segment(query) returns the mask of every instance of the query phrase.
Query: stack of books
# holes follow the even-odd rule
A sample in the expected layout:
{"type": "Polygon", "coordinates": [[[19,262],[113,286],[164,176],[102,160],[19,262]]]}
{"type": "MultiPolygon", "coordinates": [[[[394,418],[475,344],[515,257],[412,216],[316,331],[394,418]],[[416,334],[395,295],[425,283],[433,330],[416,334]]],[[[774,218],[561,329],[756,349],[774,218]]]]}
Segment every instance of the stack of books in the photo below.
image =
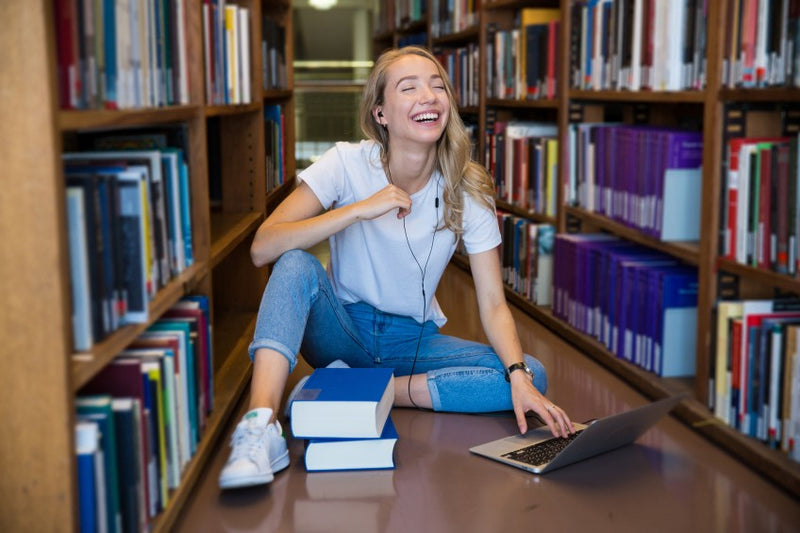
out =
{"type": "Polygon", "coordinates": [[[390,469],[395,467],[393,453],[398,436],[390,416],[394,398],[394,382],[393,369],[373,368],[319,368],[314,371],[297,395],[290,408],[291,429],[295,438],[306,439],[305,464],[308,471],[356,470],[367,469],[390,469]]]}

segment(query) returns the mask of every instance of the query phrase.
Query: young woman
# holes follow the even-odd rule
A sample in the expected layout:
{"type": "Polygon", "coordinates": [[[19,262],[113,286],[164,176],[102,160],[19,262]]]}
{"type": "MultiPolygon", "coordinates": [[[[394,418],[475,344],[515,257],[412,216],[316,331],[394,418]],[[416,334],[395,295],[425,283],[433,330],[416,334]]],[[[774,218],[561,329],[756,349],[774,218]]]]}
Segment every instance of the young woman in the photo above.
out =
{"type": "Polygon", "coordinates": [[[483,412],[514,409],[520,432],[527,431],[526,412],[534,411],[556,435],[565,436],[574,430],[567,414],[544,397],[547,381],[543,366],[533,357],[523,354],[503,289],[497,248],[501,241],[494,208],[492,182],[486,170],[470,159],[470,141],[457,111],[454,93],[445,71],[428,51],[416,46],[385,52],[375,64],[365,88],[361,106],[361,126],[368,139],[359,143],[339,143],[299,175],[299,185],[259,227],[250,251],[257,267],[275,262],[262,300],[250,353],[254,363],[249,408],[233,435],[231,456],[220,477],[220,486],[225,488],[271,482],[274,473],[289,465],[286,443],[276,417],[286,381],[296,363],[298,350],[313,368],[343,362],[352,367],[387,366],[395,371],[395,405],[423,407],[438,411],[483,412]],[[469,254],[482,324],[491,346],[443,335],[437,330],[447,320],[434,297],[437,285],[460,239],[469,254]],[[327,273],[314,257],[303,251],[328,238],[331,256],[327,273]]]}

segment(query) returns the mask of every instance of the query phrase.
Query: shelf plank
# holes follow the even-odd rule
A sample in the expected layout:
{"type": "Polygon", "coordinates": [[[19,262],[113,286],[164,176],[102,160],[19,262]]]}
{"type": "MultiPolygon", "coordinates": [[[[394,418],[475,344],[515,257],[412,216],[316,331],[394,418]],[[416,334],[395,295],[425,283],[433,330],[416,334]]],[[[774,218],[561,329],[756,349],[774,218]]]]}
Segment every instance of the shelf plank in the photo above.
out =
{"type": "Polygon", "coordinates": [[[556,224],[555,218],[548,216],[544,214],[526,210],[518,206],[499,199],[495,199],[496,206],[497,208],[511,213],[517,216],[529,219],[532,221],[539,223],[556,224]]]}
{"type": "MultiPolygon", "coordinates": [[[[224,436],[231,418],[248,387],[252,372],[252,365],[246,351],[255,328],[255,312],[239,312],[237,313],[226,313],[224,317],[217,317],[215,324],[215,335],[238,339],[230,348],[221,354],[224,364],[215,372],[214,383],[214,408],[208,418],[205,430],[196,452],[183,474],[179,487],[171,493],[169,506],[153,521],[151,532],[167,532],[172,530],[194,488],[198,485],[198,481],[205,473],[208,464],[222,444],[221,440],[224,436]]],[[[219,343],[215,341],[215,349],[219,347],[219,343]]],[[[215,350],[215,358],[221,356],[215,350]]]]}
{"type": "Polygon", "coordinates": [[[232,105],[216,105],[204,107],[204,113],[206,117],[225,116],[243,114],[253,112],[261,109],[261,105],[258,101],[253,103],[232,105]]]}
{"type": "Polygon", "coordinates": [[[117,110],[60,110],[57,115],[58,129],[63,132],[87,129],[129,127],[148,125],[158,125],[189,120],[199,116],[201,108],[195,105],[186,105],[184,106],[172,106],[157,108],[152,108],[117,110]]]}
{"type": "Polygon", "coordinates": [[[572,100],[581,100],[586,101],[640,103],[681,104],[692,103],[703,104],[707,94],[703,91],[625,91],[589,90],[569,89],[569,98],[572,100]]]}
{"type": "Polygon", "coordinates": [[[396,32],[403,34],[407,34],[423,32],[427,32],[427,17],[421,19],[412,21],[404,22],[401,26],[396,29],[396,32]]]}
{"type": "Polygon", "coordinates": [[[757,268],[747,265],[741,264],[732,260],[724,258],[718,258],[718,268],[735,275],[760,282],[764,285],[780,289],[789,292],[800,294],[800,279],[790,277],[788,275],[757,268]]]}
{"type": "MultiPolygon", "coordinates": [[[[145,324],[133,324],[127,325],[113,332],[106,338],[94,345],[91,352],[78,352],[72,354],[71,375],[72,392],[77,392],[120,352],[149,327],[150,323],[145,324]]],[[[182,272],[157,293],[149,305],[149,312],[150,322],[159,317],[185,295],[189,293],[197,280],[207,272],[209,268],[207,262],[197,262],[182,272]]]]}
{"type": "Polygon", "coordinates": [[[645,235],[637,230],[598,214],[589,212],[583,209],[575,207],[565,207],[567,214],[572,216],[631,241],[656,249],[673,256],[689,264],[697,265],[699,261],[699,243],[695,241],[665,242],[645,235]]]}
{"type": "Polygon", "coordinates": [[[742,102],[800,102],[800,88],[786,87],[777,87],[773,88],[751,89],[720,88],[719,92],[719,98],[721,101],[742,102]]]}
{"type": "Polygon", "coordinates": [[[439,45],[458,44],[467,41],[474,41],[479,35],[479,26],[475,25],[460,31],[432,38],[433,46],[439,45]]]}
{"type": "Polygon", "coordinates": [[[293,91],[289,89],[272,89],[263,91],[262,96],[263,100],[278,101],[287,100],[293,97],[293,91]]]}
{"type": "Polygon", "coordinates": [[[546,99],[532,100],[517,100],[492,98],[491,99],[487,99],[486,106],[496,107],[522,109],[549,109],[558,110],[559,101],[554,99],[550,100],[546,99]]]}
{"type": "Polygon", "coordinates": [[[248,213],[215,213],[211,215],[211,247],[210,260],[211,268],[216,267],[231,251],[256,230],[263,219],[262,213],[258,212],[248,213]]]}
{"type": "Polygon", "coordinates": [[[489,11],[496,10],[504,10],[509,9],[513,10],[528,7],[536,7],[540,8],[545,7],[557,8],[559,3],[555,0],[550,1],[542,0],[491,0],[482,5],[484,9],[489,11]]]}

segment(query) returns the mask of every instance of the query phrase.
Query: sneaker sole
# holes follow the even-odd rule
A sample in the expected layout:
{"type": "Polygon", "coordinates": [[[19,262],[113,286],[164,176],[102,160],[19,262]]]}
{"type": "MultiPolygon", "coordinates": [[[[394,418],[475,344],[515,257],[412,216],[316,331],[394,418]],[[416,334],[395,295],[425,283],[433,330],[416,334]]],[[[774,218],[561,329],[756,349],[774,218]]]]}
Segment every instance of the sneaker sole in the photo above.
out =
{"type": "Polygon", "coordinates": [[[276,460],[271,462],[270,466],[272,470],[272,473],[254,476],[246,476],[234,478],[227,480],[219,479],[219,488],[226,489],[247,487],[271,483],[274,479],[274,474],[287,468],[290,463],[290,459],[288,449],[284,454],[276,460]]]}
{"type": "Polygon", "coordinates": [[[270,465],[274,474],[281,471],[288,467],[290,463],[290,459],[288,450],[282,454],[279,458],[274,461],[272,461],[270,465]]]}
{"type": "Polygon", "coordinates": [[[266,474],[255,476],[246,476],[234,478],[226,480],[219,479],[219,487],[222,489],[239,488],[267,484],[273,481],[274,477],[273,473],[266,474]]]}

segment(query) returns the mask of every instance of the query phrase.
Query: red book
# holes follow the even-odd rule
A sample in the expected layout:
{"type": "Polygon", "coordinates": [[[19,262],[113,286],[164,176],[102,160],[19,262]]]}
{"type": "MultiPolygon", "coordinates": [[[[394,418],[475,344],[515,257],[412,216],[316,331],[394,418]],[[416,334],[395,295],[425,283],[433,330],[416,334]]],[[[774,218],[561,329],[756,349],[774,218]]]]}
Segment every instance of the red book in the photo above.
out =
{"type": "Polygon", "coordinates": [[[757,267],[763,269],[769,269],[770,245],[770,236],[771,232],[770,223],[771,197],[770,192],[772,185],[772,145],[761,149],[760,154],[759,191],[757,225],[755,255],[757,267]]]}
{"type": "Polygon", "coordinates": [[[560,25],[558,21],[549,21],[548,26],[547,66],[546,67],[547,71],[546,84],[546,99],[555,99],[556,83],[556,70],[557,52],[559,48],[559,42],[558,38],[560,25]]]}
{"type": "Polygon", "coordinates": [[[62,109],[75,109],[79,107],[80,99],[79,53],[78,40],[79,35],[77,5],[76,0],[56,0],[55,5],[58,73],[59,102],[62,109]]]}
{"type": "Polygon", "coordinates": [[[777,147],[777,154],[775,164],[774,180],[778,184],[774,187],[776,203],[773,210],[775,217],[776,224],[773,228],[775,246],[774,253],[775,262],[773,267],[776,272],[783,273],[788,273],[789,263],[789,226],[789,189],[788,185],[790,169],[789,170],[790,148],[788,143],[779,143],[777,147]]]}
{"type": "Polygon", "coordinates": [[[211,370],[208,356],[210,348],[207,324],[208,317],[200,308],[180,307],[173,307],[163,314],[163,318],[187,318],[196,321],[197,340],[196,359],[202,382],[203,398],[203,409],[205,413],[209,413],[212,409],[211,402],[211,395],[208,389],[211,381],[211,370]]]}

